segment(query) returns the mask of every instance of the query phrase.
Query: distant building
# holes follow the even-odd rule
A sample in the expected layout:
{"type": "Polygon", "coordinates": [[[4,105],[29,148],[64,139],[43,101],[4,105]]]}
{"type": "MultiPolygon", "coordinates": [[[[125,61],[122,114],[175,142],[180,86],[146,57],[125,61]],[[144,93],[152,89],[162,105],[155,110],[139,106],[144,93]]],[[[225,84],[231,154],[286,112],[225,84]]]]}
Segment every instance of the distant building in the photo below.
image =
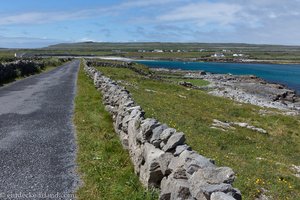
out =
{"type": "Polygon", "coordinates": [[[139,53],[143,53],[147,51],[145,50],[138,50],[139,53]]]}
{"type": "Polygon", "coordinates": [[[220,58],[224,58],[226,56],[222,53],[216,53],[212,55],[211,56],[211,57],[220,58]]]}
{"type": "Polygon", "coordinates": [[[177,50],[177,52],[181,52],[181,50],[177,50]]]}
{"type": "Polygon", "coordinates": [[[231,52],[231,50],[223,49],[222,51],[226,53],[227,52],[231,52]]]}
{"type": "Polygon", "coordinates": [[[121,53],[121,50],[112,50],[112,52],[117,53],[121,53]]]}
{"type": "Polygon", "coordinates": [[[158,49],[156,49],[151,52],[159,53],[163,53],[165,51],[158,49]]]}
{"type": "Polygon", "coordinates": [[[243,54],[233,54],[233,57],[243,57],[245,55],[243,54]]]}
{"type": "Polygon", "coordinates": [[[21,58],[25,56],[25,53],[21,53],[23,52],[19,53],[15,53],[14,57],[17,58],[21,58]]]}

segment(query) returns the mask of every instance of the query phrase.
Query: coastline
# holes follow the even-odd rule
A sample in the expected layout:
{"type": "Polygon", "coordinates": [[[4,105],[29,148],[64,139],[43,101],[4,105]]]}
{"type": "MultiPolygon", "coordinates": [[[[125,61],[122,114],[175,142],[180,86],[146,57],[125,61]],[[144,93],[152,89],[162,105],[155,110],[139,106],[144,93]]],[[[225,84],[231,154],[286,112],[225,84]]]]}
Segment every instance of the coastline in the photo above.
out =
{"type": "MultiPolygon", "coordinates": [[[[216,74],[199,70],[185,70],[179,69],[157,68],[153,68],[149,67],[150,70],[155,71],[162,71],[170,73],[181,73],[183,78],[202,79],[207,81],[211,83],[208,87],[200,88],[193,87],[199,89],[209,90],[209,93],[215,96],[219,96],[232,99],[238,102],[244,103],[248,103],[262,107],[279,109],[288,115],[300,115],[300,97],[295,90],[291,90],[285,85],[268,81],[253,75],[242,75],[220,74],[216,74]]],[[[110,60],[128,62],[128,63],[141,61],[143,60],[135,60],[126,58],[118,57],[113,57],[101,57],[101,59],[106,60],[110,60]]],[[[160,60],[150,60],[153,61],[162,61],[160,60]]]]}
{"type": "Polygon", "coordinates": [[[208,59],[188,58],[172,58],[152,57],[145,57],[141,58],[137,57],[123,57],[129,59],[130,59],[134,61],[142,61],[140,60],[149,61],[172,61],[191,62],[210,63],[231,63],[250,64],[281,64],[296,65],[300,64],[300,61],[282,60],[267,60],[247,59],[208,59]]]}

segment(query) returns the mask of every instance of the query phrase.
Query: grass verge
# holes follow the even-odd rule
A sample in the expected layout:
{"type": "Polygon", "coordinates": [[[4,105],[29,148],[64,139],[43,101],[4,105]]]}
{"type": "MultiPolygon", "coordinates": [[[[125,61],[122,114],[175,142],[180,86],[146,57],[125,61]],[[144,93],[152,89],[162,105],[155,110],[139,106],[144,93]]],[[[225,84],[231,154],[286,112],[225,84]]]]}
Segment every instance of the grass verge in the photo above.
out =
{"type": "Polygon", "coordinates": [[[247,200],[252,200],[260,196],[262,193],[274,199],[282,200],[285,199],[300,199],[300,180],[295,176],[296,172],[292,169],[293,165],[300,166],[300,118],[295,116],[286,116],[274,113],[263,115],[259,114],[262,108],[247,104],[240,104],[228,99],[213,96],[204,91],[196,90],[189,90],[169,81],[151,79],[124,68],[120,68],[98,67],[99,70],[114,80],[122,80],[122,84],[129,90],[138,104],[145,110],[148,117],[153,117],[164,123],[185,133],[187,138],[187,143],[195,150],[201,154],[214,159],[219,166],[229,166],[238,174],[234,186],[242,190],[243,198],[247,200]],[[243,128],[237,127],[226,132],[210,128],[214,119],[235,122],[246,122],[257,127],[260,127],[268,131],[268,134],[263,134],[243,128]]]}
{"type": "Polygon", "coordinates": [[[83,184],[77,191],[77,198],[84,200],[105,199],[114,200],[126,199],[131,200],[144,199],[149,200],[158,198],[156,191],[146,191],[139,182],[138,178],[134,173],[133,167],[128,153],[123,149],[118,137],[114,131],[112,120],[108,112],[106,112],[101,101],[101,94],[95,89],[91,80],[85,74],[82,65],[78,74],[77,89],[77,95],[75,101],[75,111],[74,122],[76,127],[78,151],[77,156],[78,170],[81,176],[83,184]]]}

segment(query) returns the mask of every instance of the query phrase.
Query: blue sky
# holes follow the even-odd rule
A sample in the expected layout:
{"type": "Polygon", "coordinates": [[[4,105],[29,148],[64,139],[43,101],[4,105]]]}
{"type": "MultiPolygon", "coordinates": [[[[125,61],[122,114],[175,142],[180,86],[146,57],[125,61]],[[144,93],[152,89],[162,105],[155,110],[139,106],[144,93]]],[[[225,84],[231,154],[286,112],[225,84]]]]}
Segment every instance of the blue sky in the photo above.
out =
{"type": "Polygon", "coordinates": [[[300,45],[300,0],[122,0],[103,0],[99,1],[93,0],[8,0],[0,0],[0,47],[41,47],[62,42],[96,41],[103,42],[127,42],[140,41],[149,42],[153,41],[168,42],[237,42],[263,44],[283,44],[300,45]]]}

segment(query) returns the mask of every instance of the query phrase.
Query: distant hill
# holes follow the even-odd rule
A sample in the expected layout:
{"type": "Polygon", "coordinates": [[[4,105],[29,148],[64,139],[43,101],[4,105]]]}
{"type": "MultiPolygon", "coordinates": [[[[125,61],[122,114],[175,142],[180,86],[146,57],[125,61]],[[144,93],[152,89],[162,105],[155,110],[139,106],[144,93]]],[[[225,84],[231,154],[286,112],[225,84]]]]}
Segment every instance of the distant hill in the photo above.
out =
{"type": "Polygon", "coordinates": [[[204,49],[208,50],[225,49],[237,50],[258,51],[300,51],[300,46],[273,45],[258,45],[254,44],[234,43],[168,43],[152,42],[148,43],[144,42],[132,43],[133,42],[127,43],[110,43],[102,42],[104,43],[95,42],[87,41],[89,42],[73,43],[63,43],[50,46],[42,49],[47,50],[85,50],[106,51],[119,50],[128,51],[147,50],[160,49],[165,50],[169,50],[173,49],[174,50],[178,49],[187,50],[197,50],[204,49]]]}

